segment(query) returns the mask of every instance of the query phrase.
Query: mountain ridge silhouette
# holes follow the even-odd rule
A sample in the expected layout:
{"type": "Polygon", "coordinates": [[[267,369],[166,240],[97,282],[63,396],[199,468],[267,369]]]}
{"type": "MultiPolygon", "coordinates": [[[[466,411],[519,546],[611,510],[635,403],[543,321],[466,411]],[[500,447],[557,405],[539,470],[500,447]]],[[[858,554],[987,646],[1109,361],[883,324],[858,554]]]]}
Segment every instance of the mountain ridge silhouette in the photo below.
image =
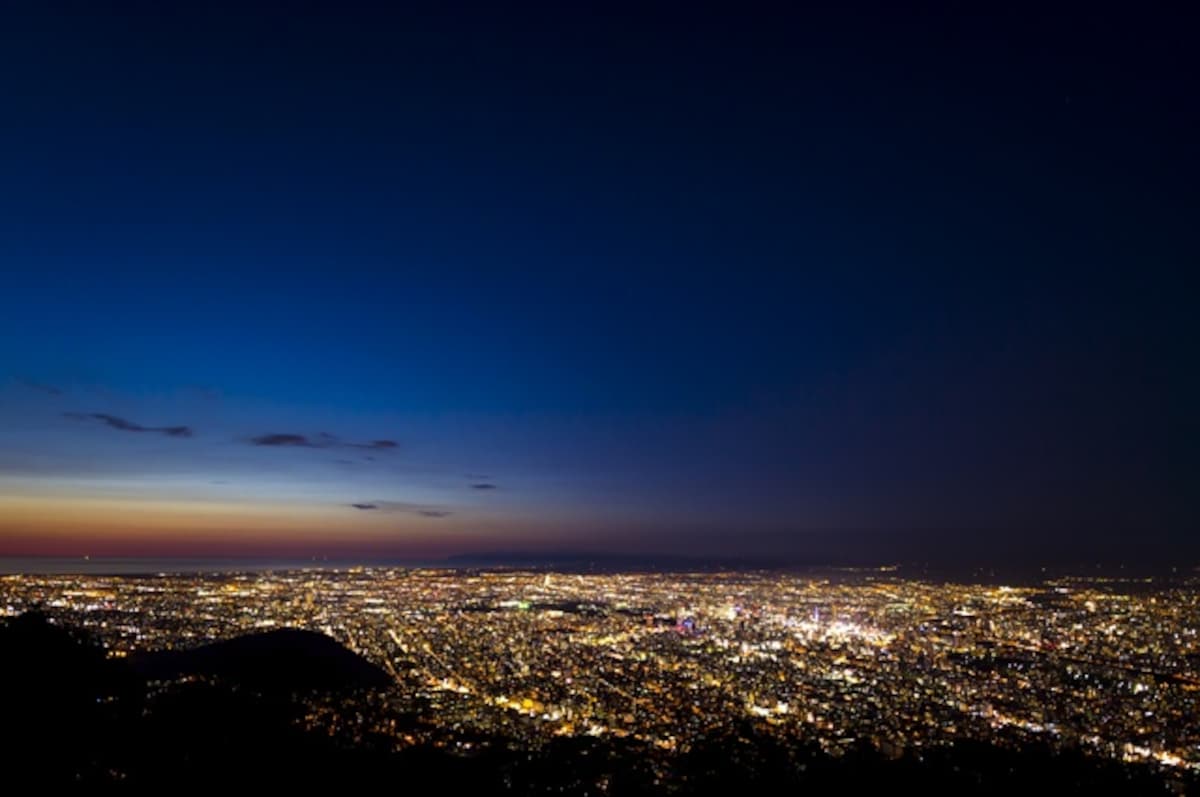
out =
{"type": "Polygon", "coordinates": [[[393,682],[386,672],[324,634],[295,628],[282,628],[242,635],[192,648],[153,651],[130,657],[130,665],[139,675],[152,680],[166,680],[186,675],[206,675],[261,690],[314,691],[384,688],[393,682]]]}

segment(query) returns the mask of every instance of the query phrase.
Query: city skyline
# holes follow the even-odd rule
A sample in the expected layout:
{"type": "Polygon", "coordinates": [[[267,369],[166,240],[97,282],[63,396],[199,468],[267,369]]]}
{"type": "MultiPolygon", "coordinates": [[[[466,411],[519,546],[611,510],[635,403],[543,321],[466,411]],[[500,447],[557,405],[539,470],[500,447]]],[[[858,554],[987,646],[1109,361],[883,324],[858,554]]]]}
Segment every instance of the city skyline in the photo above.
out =
{"type": "Polygon", "coordinates": [[[153,674],[160,690],[185,689],[216,651],[257,650],[256,665],[208,664],[263,684],[315,676],[297,662],[314,643],[327,653],[341,645],[375,667],[373,703],[296,694],[307,729],[343,734],[354,744],[382,736],[391,750],[453,748],[465,754],[508,738],[530,756],[558,738],[624,741],[636,746],[608,766],[626,774],[649,762],[663,782],[673,782],[687,757],[715,736],[727,751],[737,748],[723,734],[733,729],[851,761],[865,743],[889,760],[946,754],[969,773],[969,740],[1025,753],[1023,770],[1046,766],[1035,750],[1083,751],[1092,768],[1119,762],[1116,777],[1155,777],[1155,786],[1186,793],[1200,772],[1195,722],[1198,691],[1195,623],[1200,615],[1195,571],[1162,578],[1060,574],[1022,585],[916,580],[888,568],[808,572],[608,573],[362,567],[122,576],[78,574],[0,576],[0,605],[11,628],[47,615],[56,625],[93,633],[105,657],[153,674]]]}

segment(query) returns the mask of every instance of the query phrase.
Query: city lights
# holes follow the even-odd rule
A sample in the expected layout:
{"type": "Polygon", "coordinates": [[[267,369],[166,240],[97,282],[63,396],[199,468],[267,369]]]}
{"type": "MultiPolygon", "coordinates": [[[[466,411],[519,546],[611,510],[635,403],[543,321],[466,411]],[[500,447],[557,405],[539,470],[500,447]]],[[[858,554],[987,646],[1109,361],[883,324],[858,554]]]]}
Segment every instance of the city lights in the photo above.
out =
{"type": "MultiPolygon", "coordinates": [[[[297,627],[326,633],[394,676],[396,685],[380,700],[427,715],[430,738],[415,738],[411,729],[393,733],[396,747],[449,739],[463,732],[504,734],[535,746],[560,736],[609,736],[636,740],[666,751],[686,750],[694,740],[745,717],[790,740],[815,741],[832,755],[865,740],[882,749],[915,750],[967,738],[1017,745],[1031,740],[1180,773],[1200,771],[1200,596],[1195,578],[1166,582],[1074,578],[1018,587],[908,581],[886,572],[786,575],[775,573],[605,574],[357,568],[211,575],[107,576],[20,575],[0,578],[0,609],[10,616],[39,606],[59,622],[82,626],[103,642],[111,657],[134,657],[140,651],[189,647],[266,628],[297,627]]],[[[332,720],[327,706],[314,705],[308,717],[315,724],[332,720]]]]}

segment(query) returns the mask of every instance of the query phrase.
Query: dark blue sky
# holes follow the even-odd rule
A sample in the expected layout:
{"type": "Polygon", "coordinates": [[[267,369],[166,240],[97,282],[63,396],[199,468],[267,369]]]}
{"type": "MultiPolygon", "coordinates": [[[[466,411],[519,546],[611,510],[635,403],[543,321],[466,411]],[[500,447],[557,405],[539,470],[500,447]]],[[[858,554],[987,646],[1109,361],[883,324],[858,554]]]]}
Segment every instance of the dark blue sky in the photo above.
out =
{"type": "Polygon", "coordinates": [[[1174,558],[1200,555],[1195,298],[1198,115],[1193,47],[1183,18],[994,9],[901,11],[890,4],[821,11],[541,5],[383,9],[380,4],[218,5],[16,3],[0,24],[0,264],[0,506],[0,547],[15,551],[272,551],[400,555],[507,549],[672,552],[809,559],[1174,558]],[[119,518],[142,507],[155,520],[130,537],[119,518]],[[93,510],[112,521],[88,528],[93,510]]]}

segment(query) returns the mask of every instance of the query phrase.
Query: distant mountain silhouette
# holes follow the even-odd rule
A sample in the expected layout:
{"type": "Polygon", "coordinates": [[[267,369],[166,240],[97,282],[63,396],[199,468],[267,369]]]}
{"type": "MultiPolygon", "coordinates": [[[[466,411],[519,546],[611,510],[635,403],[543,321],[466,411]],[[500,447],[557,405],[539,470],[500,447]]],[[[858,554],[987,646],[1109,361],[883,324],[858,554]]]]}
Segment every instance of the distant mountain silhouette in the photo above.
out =
{"type": "Polygon", "coordinates": [[[382,688],[393,682],[387,673],[323,634],[296,629],[280,629],[247,635],[186,650],[159,651],[141,655],[130,660],[134,670],[147,679],[166,680],[185,675],[207,675],[258,690],[298,692],[382,688]]]}

